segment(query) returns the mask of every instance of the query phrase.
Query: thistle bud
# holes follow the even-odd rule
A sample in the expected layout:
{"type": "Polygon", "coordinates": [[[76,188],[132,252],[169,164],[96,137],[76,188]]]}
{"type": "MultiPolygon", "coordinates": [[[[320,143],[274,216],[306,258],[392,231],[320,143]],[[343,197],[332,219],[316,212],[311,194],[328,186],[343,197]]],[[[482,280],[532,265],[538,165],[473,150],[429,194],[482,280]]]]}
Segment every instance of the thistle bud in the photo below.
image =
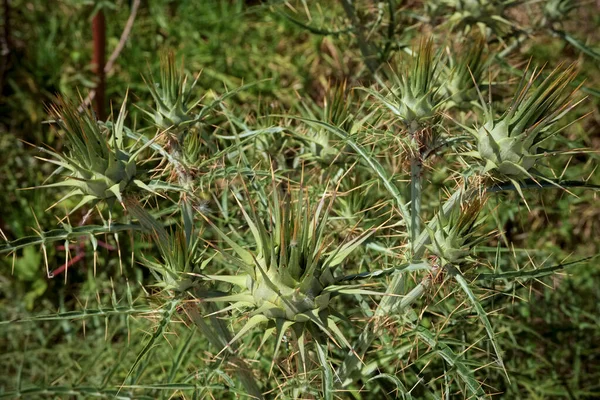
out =
{"type": "Polygon", "coordinates": [[[477,98],[477,85],[481,82],[488,59],[484,53],[485,44],[480,36],[470,47],[465,54],[453,52],[449,59],[449,66],[441,81],[442,89],[447,100],[446,105],[447,108],[456,107],[460,109],[470,109],[470,103],[477,98]]]}
{"type": "Polygon", "coordinates": [[[155,82],[151,76],[149,79],[148,88],[155,104],[153,109],[144,112],[152,118],[155,125],[162,130],[171,129],[176,130],[179,128],[187,126],[197,122],[197,116],[194,112],[194,110],[201,100],[192,101],[192,91],[197,81],[197,78],[188,88],[187,81],[188,77],[183,73],[183,67],[179,70],[176,68],[174,56],[172,53],[162,59],[160,73],[161,77],[160,82],[155,82]]]}
{"type": "Polygon", "coordinates": [[[560,131],[556,126],[558,121],[571,107],[570,99],[573,93],[567,90],[574,77],[574,65],[561,72],[557,68],[539,83],[538,88],[532,89],[533,83],[540,76],[534,72],[528,81],[524,76],[514,98],[507,111],[500,118],[494,117],[491,109],[486,110],[486,120],[482,126],[477,129],[470,130],[477,142],[477,152],[471,153],[485,164],[485,172],[491,172],[505,176],[511,179],[520,179],[531,176],[531,172],[539,158],[544,156],[539,147],[560,131]]]}
{"type": "Polygon", "coordinates": [[[295,199],[279,200],[276,187],[274,189],[272,202],[268,205],[267,222],[263,222],[252,204],[250,215],[242,210],[255,242],[252,246],[244,248],[236,244],[213,224],[207,221],[222,240],[226,241],[235,251],[234,255],[222,252],[226,261],[242,269],[247,275],[207,275],[210,280],[232,283],[239,289],[233,294],[214,298],[208,298],[204,301],[224,301],[232,303],[232,308],[250,310],[252,317],[240,332],[245,332],[254,325],[265,323],[277,326],[281,336],[289,326],[302,331],[305,327],[315,332],[320,331],[350,346],[336,326],[331,314],[331,298],[341,292],[360,294],[361,290],[337,284],[333,273],[347,257],[370,236],[371,232],[364,233],[333,249],[328,249],[324,237],[329,213],[333,204],[326,205],[324,197],[316,207],[310,207],[300,190],[295,199]]]}
{"type": "Polygon", "coordinates": [[[432,253],[446,262],[454,264],[460,264],[467,260],[472,251],[473,247],[481,241],[486,239],[486,235],[479,234],[478,229],[484,222],[484,219],[479,216],[485,202],[485,197],[476,197],[466,204],[457,203],[450,213],[449,217],[443,218],[444,212],[439,212],[440,220],[435,229],[429,231],[431,239],[431,244],[427,247],[432,253]]]}
{"type": "MultiPolygon", "coordinates": [[[[345,132],[351,133],[354,127],[355,118],[351,111],[351,107],[355,99],[352,92],[347,90],[345,82],[335,88],[328,91],[324,106],[322,110],[322,120],[331,125],[339,128],[345,132]]],[[[306,133],[306,146],[303,147],[303,153],[301,157],[316,161],[324,166],[330,165],[334,162],[344,162],[345,158],[345,152],[340,152],[332,142],[331,134],[327,129],[320,127],[315,127],[306,133]]],[[[318,118],[309,110],[307,113],[309,118],[313,119],[318,118]]]]}
{"type": "Polygon", "coordinates": [[[443,103],[437,94],[435,77],[437,69],[437,62],[433,52],[433,44],[431,40],[423,41],[411,59],[405,71],[391,71],[390,76],[393,85],[387,89],[387,95],[369,91],[380,101],[408,128],[413,132],[432,125],[437,115],[437,108],[443,103]]]}
{"type": "Polygon", "coordinates": [[[122,195],[135,181],[137,170],[135,159],[123,147],[123,123],[126,115],[125,110],[125,99],[116,123],[108,125],[97,121],[89,108],[80,113],[75,105],[65,99],[58,99],[55,104],[50,107],[50,112],[64,132],[67,153],[60,154],[56,152],[48,151],[56,160],[52,162],[63,168],[67,173],[65,181],[46,186],[56,186],[69,187],[73,189],[63,200],[77,194],[85,196],[75,210],[88,202],[95,202],[99,200],[107,200],[111,202],[116,199],[122,202],[122,195]]]}

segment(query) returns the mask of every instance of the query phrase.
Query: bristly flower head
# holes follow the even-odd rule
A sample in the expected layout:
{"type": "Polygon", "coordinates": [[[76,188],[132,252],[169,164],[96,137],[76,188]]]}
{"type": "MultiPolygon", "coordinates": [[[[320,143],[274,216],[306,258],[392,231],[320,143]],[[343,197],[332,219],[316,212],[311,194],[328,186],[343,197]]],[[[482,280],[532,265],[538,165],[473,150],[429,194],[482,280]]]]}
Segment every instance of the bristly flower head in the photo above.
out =
{"type": "Polygon", "coordinates": [[[199,236],[188,244],[183,230],[177,229],[169,235],[165,234],[156,236],[156,243],[160,252],[161,259],[153,259],[143,256],[143,263],[155,277],[158,283],[157,286],[165,290],[173,290],[180,293],[188,289],[192,286],[192,281],[189,274],[193,271],[195,265],[199,264],[201,270],[210,261],[210,257],[202,261],[199,246],[200,240],[199,236]]]}
{"type": "Polygon", "coordinates": [[[442,104],[437,92],[436,86],[437,57],[434,56],[432,39],[422,41],[418,49],[414,53],[405,69],[400,71],[391,71],[390,77],[393,85],[387,89],[387,96],[373,91],[368,91],[381,102],[412,131],[416,131],[426,126],[430,126],[437,115],[437,108],[442,104]]]}
{"type": "Polygon", "coordinates": [[[57,152],[41,149],[52,156],[55,160],[46,160],[60,167],[54,174],[63,171],[67,172],[65,181],[47,185],[43,187],[68,187],[73,189],[57,203],[59,203],[72,196],[79,195],[83,196],[82,200],[71,212],[88,203],[96,203],[101,200],[105,200],[112,204],[117,200],[122,203],[122,194],[132,187],[149,188],[136,178],[137,171],[135,159],[143,147],[133,154],[129,154],[124,147],[124,122],[126,115],[125,106],[127,98],[123,103],[117,121],[113,124],[102,124],[96,121],[93,111],[89,108],[80,113],[75,105],[66,99],[58,98],[55,104],[51,105],[49,111],[64,132],[66,152],[61,155],[57,152]]]}
{"type": "Polygon", "coordinates": [[[474,196],[466,205],[458,201],[455,206],[451,211],[448,217],[443,218],[444,212],[440,209],[440,220],[435,229],[429,231],[431,238],[431,244],[427,247],[432,253],[441,259],[446,263],[459,264],[467,261],[469,256],[476,245],[482,241],[487,239],[487,235],[483,235],[479,232],[479,228],[484,224],[485,218],[481,217],[480,213],[484,206],[485,202],[485,195],[480,196],[474,196]]]}
{"type": "Polygon", "coordinates": [[[528,79],[524,76],[510,105],[506,112],[501,117],[494,117],[491,107],[486,108],[485,121],[479,128],[468,128],[477,141],[478,150],[467,154],[479,158],[485,165],[484,172],[489,172],[515,180],[530,178],[537,160],[544,156],[540,147],[562,130],[557,125],[558,120],[574,106],[571,102],[574,91],[570,91],[569,87],[575,76],[575,66],[571,65],[562,72],[559,66],[554,70],[533,89],[534,83],[539,80],[540,72],[533,71],[528,79]]]}
{"type": "MultiPolygon", "coordinates": [[[[339,128],[345,132],[352,134],[355,127],[355,118],[351,111],[354,100],[353,92],[347,89],[346,81],[336,86],[328,88],[327,94],[324,100],[321,119],[327,123],[339,128]]],[[[303,149],[302,158],[316,161],[322,165],[327,166],[334,162],[342,162],[346,159],[344,152],[340,152],[334,145],[329,131],[321,127],[314,127],[306,133],[304,142],[307,142],[303,149]]],[[[306,113],[309,118],[316,119],[319,117],[307,107],[306,113]]]]}
{"type": "Polygon", "coordinates": [[[167,55],[161,58],[160,79],[157,83],[151,75],[149,78],[148,88],[153,98],[155,105],[151,111],[142,110],[152,118],[156,126],[161,130],[172,129],[188,126],[197,122],[197,115],[193,112],[201,100],[192,100],[193,88],[195,87],[198,78],[188,87],[187,83],[188,77],[183,71],[183,64],[179,70],[175,62],[175,57],[173,53],[167,55]]]}
{"type": "Polygon", "coordinates": [[[331,249],[326,241],[327,223],[333,200],[326,204],[325,196],[313,209],[300,188],[295,196],[289,195],[280,201],[277,188],[273,188],[272,198],[265,215],[260,216],[251,203],[250,214],[240,207],[254,239],[253,247],[241,247],[213,224],[207,220],[219,237],[231,247],[235,254],[222,253],[230,264],[244,272],[233,275],[208,275],[207,279],[231,283],[239,288],[236,293],[220,297],[203,299],[207,301],[231,302],[231,309],[246,309],[250,311],[250,319],[231,342],[235,342],[247,331],[260,324],[267,324],[265,339],[276,330],[278,335],[277,348],[285,331],[292,327],[298,337],[302,359],[306,358],[304,353],[305,330],[311,333],[314,341],[325,335],[335,342],[339,341],[346,346],[351,346],[337,326],[332,316],[331,298],[341,293],[374,293],[359,288],[358,285],[339,285],[338,269],[346,258],[371,235],[372,231],[361,234],[344,244],[331,249]]]}
{"type": "Polygon", "coordinates": [[[480,84],[488,62],[488,58],[484,52],[485,47],[485,43],[482,37],[478,36],[476,40],[472,41],[466,53],[457,52],[453,51],[449,56],[449,65],[447,69],[447,73],[442,75],[439,82],[442,86],[443,93],[447,99],[445,104],[446,108],[455,107],[462,109],[469,109],[471,102],[477,99],[477,89],[475,86],[480,84]]]}

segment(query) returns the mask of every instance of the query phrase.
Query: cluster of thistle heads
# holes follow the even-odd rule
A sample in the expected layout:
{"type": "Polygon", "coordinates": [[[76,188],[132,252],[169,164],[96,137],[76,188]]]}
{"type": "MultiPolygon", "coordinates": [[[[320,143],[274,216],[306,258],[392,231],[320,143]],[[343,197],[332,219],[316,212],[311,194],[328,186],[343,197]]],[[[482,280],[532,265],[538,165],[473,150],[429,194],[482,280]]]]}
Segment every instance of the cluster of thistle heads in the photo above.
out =
{"type": "MultiPolygon", "coordinates": [[[[170,56],[164,61],[159,81],[146,79],[155,106],[144,111],[157,133],[151,140],[125,126],[125,101],[115,121],[97,121],[90,110],[80,113],[72,103],[61,99],[49,109],[64,135],[65,146],[61,152],[47,150],[64,181],[47,185],[68,187],[70,191],[61,201],[77,195],[81,199],[71,212],[83,206],[120,204],[146,228],[153,231],[160,258],[144,257],[144,263],[152,272],[163,290],[200,297],[205,302],[229,304],[221,312],[243,310],[250,318],[227,345],[232,345],[245,333],[260,325],[264,326],[264,343],[273,333],[277,334],[277,350],[285,332],[291,329],[297,338],[303,365],[306,361],[305,345],[309,337],[352,347],[337,323],[344,319],[333,306],[336,295],[377,295],[362,285],[345,284],[342,266],[349,256],[376,235],[376,228],[357,230],[354,235],[337,242],[330,237],[331,215],[335,197],[329,191],[315,202],[305,187],[295,188],[276,183],[275,174],[271,171],[272,188],[267,191],[248,179],[248,188],[241,194],[233,193],[250,239],[242,244],[218,223],[220,216],[210,217],[198,211],[199,198],[191,171],[200,165],[204,143],[198,132],[208,108],[193,98],[196,81],[188,86],[187,77],[170,56]],[[166,198],[178,197],[185,229],[169,233],[155,217],[140,205],[155,195],[166,198]],[[178,179],[141,166],[150,154],[156,154],[174,169],[178,179]],[[218,251],[208,258],[196,227],[200,223],[224,246],[214,245],[218,251]],[[221,266],[219,274],[210,272],[212,264],[221,266]],[[214,283],[216,290],[204,289],[214,283]],[[170,140],[160,141],[167,134],[170,140]]],[[[481,120],[474,126],[461,126],[470,137],[461,154],[468,162],[470,173],[492,180],[510,181],[517,185],[525,179],[546,179],[538,169],[538,162],[550,152],[545,147],[563,127],[558,121],[572,107],[574,67],[559,67],[552,71],[527,68],[506,111],[498,114],[482,94],[491,55],[486,53],[483,41],[476,40],[459,50],[436,51],[432,40],[424,40],[395,66],[382,71],[379,87],[365,89],[380,107],[370,113],[384,112],[421,157],[448,139],[444,125],[459,123],[447,117],[448,112],[481,111],[481,120]]],[[[356,162],[349,147],[341,149],[330,133],[335,130],[351,135],[362,128],[346,87],[340,87],[329,96],[321,115],[310,114],[324,124],[314,125],[294,141],[303,162],[315,162],[323,168],[356,162]]],[[[472,249],[488,237],[480,231],[485,222],[480,216],[486,196],[470,196],[449,210],[440,210],[437,225],[427,228],[429,252],[449,264],[459,265],[471,262],[472,249]]],[[[462,17],[478,13],[478,2],[460,1],[455,6],[462,17]]],[[[490,2],[485,7],[505,7],[507,2],[490,2]]],[[[243,146],[264,145],[265,141],[245,141],[243,146]]],[[[368,203],[368,196],[361,194],[356,204],[368,203]]],[[[348,199],[340,199],[350,211],[355,212],[348,199]]]]}
{"type": "Polygon", "coordinates": [[[386,107],[410,134],[433,130],[433,134],[424,136],[433,142],[417,144],[431,149],[437,141],[443,125],[449,121],[442,116],[450,110],[483,110],[482,119],[474,126],[462,125],[456,121],[474,139],[476,148],[462,154],[477,160],[483,173],[500,180],[510,180],[516,184],[525,179],[546,179],[536,168],[539,160],[551,154],[546,146],[551,144],[551,139],[566,127],[559,123],[562,117],[578,103],[573,100],[577,88],[572,86],[576,74],[574,64],[567,67],[560,65],[550,72],[526,66],[523,76],[516,86],[512,100],[505,112],[499,115],[495,111],[491,100],[486,100],[482,94],[491,83],[484,83],[491,56],[484,52],[484,44],[478,41],[458,55],[451,53],[445,66],[441,62],[441,53],[434,54],[432,41],[423,41],[418,49],[404,61],[404,68],[395,68],[387,71],[391,78],[382,91],[368,90],[380,104],[386,107]]]}

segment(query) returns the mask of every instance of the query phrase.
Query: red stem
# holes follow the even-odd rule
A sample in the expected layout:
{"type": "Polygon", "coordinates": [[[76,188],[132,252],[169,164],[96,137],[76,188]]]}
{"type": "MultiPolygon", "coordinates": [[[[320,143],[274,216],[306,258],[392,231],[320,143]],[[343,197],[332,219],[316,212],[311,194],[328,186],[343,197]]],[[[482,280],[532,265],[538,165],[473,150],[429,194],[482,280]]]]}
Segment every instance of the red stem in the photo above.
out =
{"type": "Polygon", "coordinates": [[[105,89],[106,83],[105,70],[104,70],[106,61],[105,57],[106,41],[106,35],[105,18],[103,10],[101,8],[94,17],[92,22],[93,40],[94,49],[93,54],[92,67],[97,77],[96,94],[94,104],[94,108],[98,119],[104,121],[106,117],[105,110],[105,89]]]}
{"type": "Polygon", "coordinates": [[[51,276],[55,277],[56,276],[66,270],[66,268],[71,267],[71,266],[85,257],[85,253],[82,252],[74,257],[69,262],[64,264],[53,271],[51,272],[51,276]]]}

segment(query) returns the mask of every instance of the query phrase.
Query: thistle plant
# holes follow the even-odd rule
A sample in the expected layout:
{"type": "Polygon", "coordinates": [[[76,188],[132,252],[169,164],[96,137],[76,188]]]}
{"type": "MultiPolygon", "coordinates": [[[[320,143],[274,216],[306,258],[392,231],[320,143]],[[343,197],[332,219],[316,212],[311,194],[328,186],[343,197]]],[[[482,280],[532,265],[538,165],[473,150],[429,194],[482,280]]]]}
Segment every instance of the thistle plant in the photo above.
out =
{"type": "Polygon", "coordinates": [[[392,72],[391,77],[393,85],[387,89],[388,96],[369,90],[368,92],[392,112],[395,118],[402,123],[408,131],[408,141],[410,150],[411,190],[411,210],[410,235],[414,242],[420,233],[421,193],[422,185],[421,173],[425,153],[437,143],[439,138],[438,130],[435,126],[439,117],[439,108],[444,104],[444,100],[439,95],[439,87],[436,80],[438,71],[439,57],[434,56],[433,41],[430,39],[422,41],[410,60],[410,67],[398,73],[392,72]]]}
{"type": "Polygon", "coordinates": [[[327,238],[328,220],[333,200],[327,201],[325,194],[316,205],[312,205],[303,188],[293,191],[280,200],[279,189],[274,186],[266,214],[261,215],[251,203],[249,215],[238,201],[246,223],[252,233],[253,243],[248,247],[241,247],[211,222],[207,220],[219,237],[233,249],[233,254],[220,249],[226,263],[241,271],[233,275],[206,275],[206,280],[232,283],[237,288],[232,295],[205,298],[204,301],[230,303],[229,309],[244,311],[250,317],[245,325],[230,341],[229,345],[240,339],[244,334],[258,325],[267,325],[263,342],[273,333],[277,333],[275,357],[283,336],[290,327],[296,335],[304,371],[306,368],[306,355],[305,346],[308,341],[308,334],[323,346],[329,338],[340,345],[351,347],[350,343],[336,323],[338,312],[332,308],[332,299],[339,294],[372,294],[369,290],[361,289],[360,285],[342,285],[340,268],[342,264],[374,231],[367,231],[336,247],[329,247],[327,238]]]}
{"type": "MultiPolygon", "coordinates": [[[[76,196],[80,201],[58,227],[51,228],[54,215],[40,221],[34,235],[0,231],[0,254],[13,254],[16,273],[38,263],[68,265],[70,249],[94,248],[94,272],[87,270],[85,253],[79,257],[66,283],[44,285],[56,291],[39,299],[37,315],[24,314],[18,305],[2,314],[0,341],[10,342],[7,355],[23,348],[21,323],[28,322],[40,347],[16,366],[13,357],[0,357],[0,365],[15,373],[17,384],[0,382],[0,397],[56,396],[139,398],[362,398],[485,398],[503,391],[508,398],[539,392],[521,381],[522,367],[513,335],[517,312],[504,319],[505,303],[527,315],[524,288],[544,289],[532,284],[581,261],[565,262],[552,232],[526,228],[514,235],[526,189],[598,188],[572,177],[593,175],[593,162],[566,164],[560,178],[552,178],[541,159],[561,152],[550,143],[569,127],[575,89],[575,66],[548,71],[516,68],[520,41],[528,39],[529,28],[517,36],[507,35],[509,8],[525,2],[485,0],[445,1],[438,9],[451,9],[445,25],[423,16],[422,2],[380,2],[374,7],[343,0],[338,9],[323,7],[323,17],[306,24],[294,17],[272,31],[274,5],[265,9],[269,24],[257,42],[254,30],[243,38],[249,49],[264,48],[266,54],[245,51],[212,65],[213,50],[223,46],[222,20],[232,21],[218,13],[218,43],[209,51],[196,47],[190,56],[210,70],[210,80],[190,82],[172,54],[160,60],[160,76],[146,78],[151,106],[144,106],[141,122],[127,126],[126,100],[114,120],[97,121],[87,108],[81,113],[69,102],[61,99],[49,110],[61,133],[55,150],[43,149],[55,170],[48,186],[66,190],[60,202],[76,196]],[[242,86],[203,106],[195,95],[249,76],[256,80],[269,75],[271,83],[242,86]],[[273,33],[283,31],[293,40],[277,41],[278,57],[266,55],[273,33]],[[353,35],[359,51],[344,48],[334,40],[342,35],[353,35]],[[313,53],[314,43],[293,29],[319,33],[320,52],[313,53]],[[56,357],[55,348],[72,346],[84,342],[66,357],[56,357]],[[313,24],[330,20],[342,26],[336,32],[313,24]],[[379,67],[402,48],[394,66],[379,67]],[[72,213],[83,206],[100,212],[72,213]],[[407,50],[425,31],[429,37],[407,50]],[[507,75],[523,76],[522,80],[503,80],[507,75]],[[318,82],[340,82],[345,84],[318,86],[318,82]],[[485,33],[474,40],[475,26],[485,33]],[[98,296],[98,308],[87,304],[98,296]],[[80,348],[90,353],[86,364],[80,348]],[[65,249],[67,261],[56,254],[65,249]]],[[[284,5],[315,14],[319,3],[291,0],[284,5]]],[[[224,2],[219,12],[233,8],[235,16],[246,15],[244,2],[224,2]]],[[[526,218],[540,226],[540,211],[554,210],[542,202],[526,218]]],[[[203,2],[187,2],[181,8],[207,11],[203,2]]],[[[1,276],[0,283],[17,292],[12,277],[1,276]]],[[[237,26],[230,32],[232,48],[241,35],[237,26]]],[[[550,169],[562,164],[561,157],[547,157],[550,169]]],[[[550,2],[563,13],[568,2],[550,2]]],[[[577,391],[588,396],[595,388],[577,391]]],[[[549,212],[546,219],[565,215],[549,212]]],[[[214,14],[200,13],[209,22],[214,14]]],[[[251,26],[262,32],[264,23],[251,26]]]]}
{"type": "MultiPolygon", "coordinates": [[[[355,99],[352,91],[348,89],[346,83],[335,86],[330,86],[325,98],[323,107],[319,110],[322,115],[317,115],[307,107],[304,113],[310,119],[324,121],[347,132],[353,132],[355,125],[355,119],[351,109],[355,99]]],[[[303,136],[298,138],[307,144],[301,149],[306,152],[300,156],[301,158],[318,162],[323,166],[328,166],[335,162],[343,165],[345,157],[335,146],[331,133],[326,129],[322,127],[316,127],[303,136]]]]}
{"type": "Polygon", "coordinates": [[[163,131],[170,129],[177,132],[182,128],[187,127],[197,122],[198,116],[195,112],[196,107],[200,104],[201,99],[193,100],[193,90],[197,82],[197,78],[188,86],[188,76],[182,71],[183,63],[180,70],[176,66],[174,53],[169,54],[161,59],[160,81],[156,82],[151,75],[148,79],[148,89],[154,101],[154,108],[149,111],[143,110],[153,121],[156,127],[163,131]]]}
{"type": "Polygon", "coordinates": [[[202,267],[210,258],[203,260],[200,250],[200,241],[197,239],[189,243],[182,229],[176,229],[170,234],[157,235],[158,239],[156,242],[161,257],[153,258],[142,256],[142,263],[154,276],[157,282],[157,286],[166,291],[173,291],[179,294],[183,293],[191,288],[193,284],[190,274],[198,266],[202,267]]]}
{"type": "Polygon", "coordinates": [[[563,70],[557,68],[544,78],[539,80],[541,72],[533,71],[529,78],[522,78],[507,112],[496,118],[490,105],[486,110],[484,121],[479,128],[469,128],[468,130],[476,139],[478,151],[467,153],[481,160],[484,165],[484,172],[490,172],[516,181],[539,174],[534,168],[538,160],[547,156],[548,152],[540,146],[549,143],[550,139],[562,130],[557,124],[560,118],[573,106],[571,100],[573,93],[569,86],[575,77],[573,65],[563,70]],[[541,80],[536,88],[533,83],[541,80]]]}
{"type": "Polygon", "coordinates": [[[429,229],[430,239],[431,244],[427,246],[431,253],[436,256],[441,260],[441,266],[448,263],[458,265],[467,261],[474,261],[470,257],[472,250],[480,243],[488,239],[481,231],[481,227],[486,223],[485,215],[482,215],[482,210],[485,204],[485,194],[472,199],[465,203],[457,203],[447,216],[441,209],[438,213],[440,220],[434,229],[429,229]]]}
{"type": "Polygon", "coordinates": [[[112,206],[117,199],[122,204],[124,194],[137,189],[151,190],[147,185],[139,179],[139,173],[135,159],[145,149],[142,147],[132,153],[124,147],[124,121],[126,116],[125,105],[125,100],[117,119],[110,129],[96,120],[91,109],[85,109],[81,115],[75,105],[68,100],[59,98],[50,108],[50,113],[64,132],[67,152],[63,153],[42,149],[53,157],[49,162],[59,166],[55,174],[66,172],[64,181],[45,185],[43,187],[66,187],[72,189],[58,203],[63,201],[72,196],[82,196],[81,201],[70,211],[72,212],[87,204],[94,205],[102,200],[112,206]]]}
{"type": "Polygon", "coordinates": [[[381,94],[377,92],[368,91],[383,103],[412,133],[434,124],[438,109],[442,102],[438,95],[438,89],[436,85],[436,75],[438,61],[433,52],[433,43],[430,39],[422,42],[411,58],[408,65],[398,71],[391,71],[390,76],[391,84],[386,87],[387,94],[381,94]]]}
{"type": "Polygon", "coordinates": [[[469,45],[467,51],[460,52],[456,51],[450,52],[448,65],[446,69],[446,73],[441,76],[440,84],[443,89],[442,95],[446,98],[445,108],[456,107],[460,109],[467,110],[471,108],[470,102],[477,100],[477,90],[476,86],[482,82],[488,59],[484,52],[486,47],[483,40],[480,36],[474,42],[469,45]]]}

